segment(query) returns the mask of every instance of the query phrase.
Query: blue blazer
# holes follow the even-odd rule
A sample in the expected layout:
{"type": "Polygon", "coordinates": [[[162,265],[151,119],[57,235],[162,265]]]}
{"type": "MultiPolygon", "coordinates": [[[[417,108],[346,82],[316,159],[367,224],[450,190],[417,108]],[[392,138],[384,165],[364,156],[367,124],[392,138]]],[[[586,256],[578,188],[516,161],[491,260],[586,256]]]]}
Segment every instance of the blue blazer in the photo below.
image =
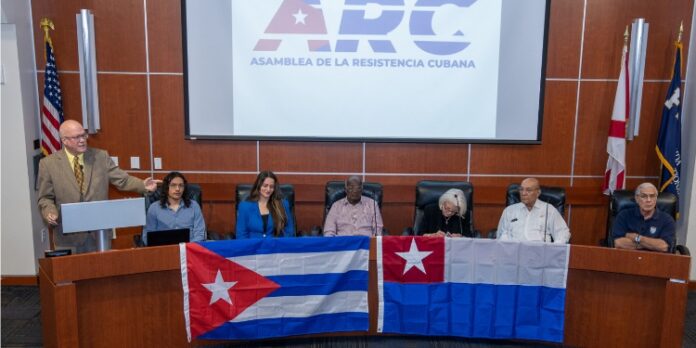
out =
{"type": "MultiPolygon", "coordinates": [[[[236,226],[236,239],[261,238],[273,237],[273,220],[271,215],[269,214],[266,231],[263,231],[263,222],[257,201],[244,201],[239,204],[237,213],[236,226]]],[[[282,232],[285,237],[291,237],[295,235],[293,216],[290,211],[289,204],[287,200],[283,198],[282,202],[287,218],[287,222],[282,232]]]]}

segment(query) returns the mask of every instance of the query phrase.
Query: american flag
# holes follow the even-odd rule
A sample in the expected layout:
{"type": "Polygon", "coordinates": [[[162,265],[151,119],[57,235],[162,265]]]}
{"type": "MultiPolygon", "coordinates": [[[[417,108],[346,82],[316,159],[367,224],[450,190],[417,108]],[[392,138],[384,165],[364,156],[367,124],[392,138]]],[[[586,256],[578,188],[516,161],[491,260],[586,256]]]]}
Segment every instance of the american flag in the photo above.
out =
{"type": "Polygon", "coordinates": [[[43,153],[47,156],[61,149],[61,144],[59,132],[59,127],[64,119],[60,83],[58,79],[58,71],[56,65],[52,44],[48,40],[46,43],[46,60],[43,103],[42,107],[41,128],[41,148],[43,153]]]}

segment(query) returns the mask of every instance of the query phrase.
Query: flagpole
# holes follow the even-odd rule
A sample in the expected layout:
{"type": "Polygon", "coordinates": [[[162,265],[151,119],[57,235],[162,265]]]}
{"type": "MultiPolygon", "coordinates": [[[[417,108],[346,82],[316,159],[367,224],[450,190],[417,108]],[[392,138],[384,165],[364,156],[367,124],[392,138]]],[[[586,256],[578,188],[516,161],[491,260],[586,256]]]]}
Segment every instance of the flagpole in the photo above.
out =
{"type": "Polygon", "coordinates": [[[629,35],[628,25],[626,25],[624,35],[624,46],[626,46],[628,45],[629,35]]]}
{"type": "Polygon", "coordinates": [[[683,19],[680,24],[680,26],[677,41],[678,44],[681,44],[682,40],[683,30],[683,19]]]}
{"type": "Polygon", "coordinates": [[[44,55],[45,59],[44,80],[43,99],[40,111],[41,137],[41,150],[45,157],[60,150],[62,146],[60,141],[59,126],[63,120],[62,95],[58,78],[58,74],[50,31],[55,29],[54,23],[48,18],[41,18],[40,25],[44,32],[44,55]]]}

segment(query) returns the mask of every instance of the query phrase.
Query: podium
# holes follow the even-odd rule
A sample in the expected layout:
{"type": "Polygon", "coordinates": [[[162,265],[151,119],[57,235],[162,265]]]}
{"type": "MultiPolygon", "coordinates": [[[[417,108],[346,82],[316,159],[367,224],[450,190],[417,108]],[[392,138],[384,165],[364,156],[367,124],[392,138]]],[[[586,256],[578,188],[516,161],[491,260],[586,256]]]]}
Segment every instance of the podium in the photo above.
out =
{"type": "MultiPolygon", "coordinates": [[[[180,347],[193,346],[198,342],[188,343],[185,331],[178,245],[83,254],[39,260],[39,275],[44,343],[45,347],[180,347]]],[[[690,261],[688,256],[571,245],[566,298],[564,346],[583,346],[680,347],[682,342],[690,261]]],[[[370,250],[369,306],[370,314],[370,331],[359,335],[380,335],[376,332],[377,294],[374,238],[370,250]]]]}
{"type": "Polygon", "coordinates": [[[144,197],[136,198],[68,203],[61,204],[62,226],[62,233],[71,233],[89,231],[95,231],[97,239],[97,251],[105,251],[111,249],[112,230],[116,228],[136,226],[143,226],[146,222],[144,197]]]}

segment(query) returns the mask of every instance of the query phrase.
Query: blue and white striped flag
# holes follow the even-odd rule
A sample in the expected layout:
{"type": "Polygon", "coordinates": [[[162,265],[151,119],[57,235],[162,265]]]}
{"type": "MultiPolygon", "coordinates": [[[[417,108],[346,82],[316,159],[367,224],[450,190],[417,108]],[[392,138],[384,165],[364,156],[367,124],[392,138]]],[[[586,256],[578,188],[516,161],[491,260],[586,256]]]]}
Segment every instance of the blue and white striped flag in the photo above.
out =
{"type": "Polygon", "coordinates": [[[501,241],[484,239],[415,237],[377,237],[377,261],[379,292],[378,332],[444,336],[452,336],[503,339],[519,339],[563,342],[565,298],[570,245],[532,242],[501,241]]]}
{"type": "Polygon", "coordinates": [[[180,251],[186,327],[189,340],[193,338],[210,339],[255,339],[330,332],[367,331],[369,323],[368,314],[368,271],[369,237],[343,237],[339,238],[289,238],[237,240],[181,244],[180,251]]]}

